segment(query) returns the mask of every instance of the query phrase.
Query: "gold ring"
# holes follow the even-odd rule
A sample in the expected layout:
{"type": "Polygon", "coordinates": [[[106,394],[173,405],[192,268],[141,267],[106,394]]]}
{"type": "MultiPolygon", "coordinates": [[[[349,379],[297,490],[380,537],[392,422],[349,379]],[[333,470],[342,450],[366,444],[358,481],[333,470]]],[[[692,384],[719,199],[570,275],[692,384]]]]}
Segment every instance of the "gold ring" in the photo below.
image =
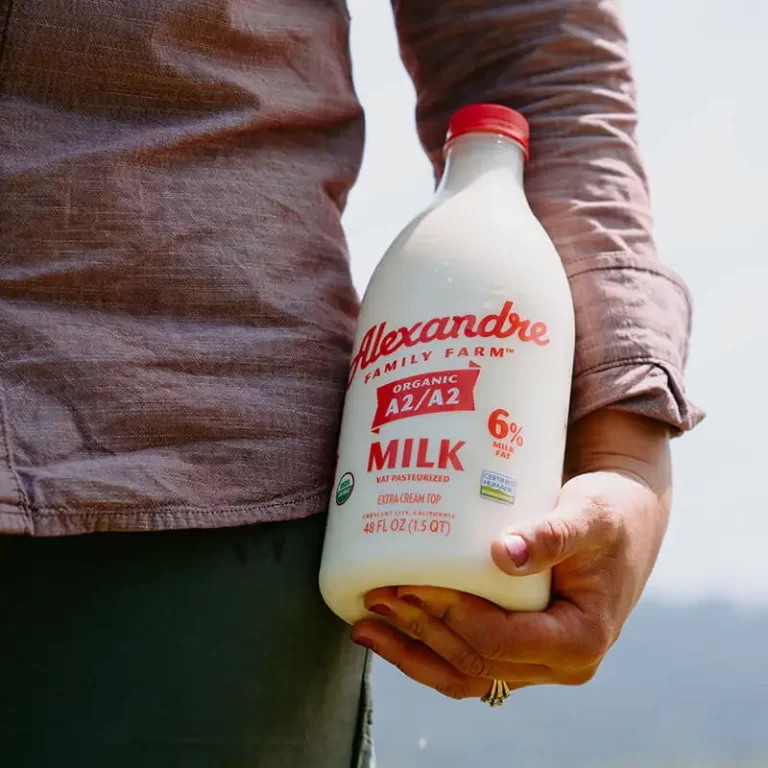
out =
{"type": "Polygon", "coordinates": [[[495,679],[488,694],[481,699],[482,703],[487,703],[492,707],[496,707],[501,706],[510,695],[510,687],[506,681],[495,679]]]}

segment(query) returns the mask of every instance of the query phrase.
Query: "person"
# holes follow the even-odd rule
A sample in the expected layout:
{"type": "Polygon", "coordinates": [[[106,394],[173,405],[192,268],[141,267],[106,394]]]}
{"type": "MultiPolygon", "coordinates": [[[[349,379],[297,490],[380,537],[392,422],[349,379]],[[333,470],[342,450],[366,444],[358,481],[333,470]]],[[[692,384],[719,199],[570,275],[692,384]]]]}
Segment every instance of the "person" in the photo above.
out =
{"type": "Polygon", "coordinates": [[[371,765],[368,646],[416,680],[453,697],[483,697],[497,678],[514,688],[540,683],[580,684],[591,677],[643,589],[661,543],[670,506],[669,440],[702,418],[682,388],[691,310],[685,284],[659,261],[652,237],[647,185],[636,142],[636,97],[616,0],[395,0],[393,6],[404,61],[416,84],[418,134],[440,177],[442,143],[450,114],[467,103],[492,101],[519,109],[532,125],[532,157],[526,180],[528,197],[566,264],[576,305],[577,341],[566,478],[558,508],[493,543],[492,558],[511,578],[553,565],[555,599],[547,612],[514,616],[463,594],[400,585],[368,595],[368,606],[387,620],[346,627],[325,608],[317,591],[317,571],[357,306],[339,217],[362,160],[363,118],[353,87],[348,43],[349,15],[343,0],[157,0],[112,2],[15,0],[3,3],[0,93],[0,351],[0,655],[0,752],[5,766],[80,768],[135,766],[317,768],[371,765]]]}

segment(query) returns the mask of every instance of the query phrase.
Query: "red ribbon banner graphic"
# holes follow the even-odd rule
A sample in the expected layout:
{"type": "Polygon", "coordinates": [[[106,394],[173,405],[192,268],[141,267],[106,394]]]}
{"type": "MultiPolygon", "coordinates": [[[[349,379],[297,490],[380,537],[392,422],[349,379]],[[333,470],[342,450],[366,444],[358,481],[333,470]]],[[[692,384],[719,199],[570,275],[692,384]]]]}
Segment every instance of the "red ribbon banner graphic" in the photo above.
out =
{"type": "Polygon", "coordinates": [[[372,425],[372,431],[376,432],[383,425],[410,417],[443,412],[475,410],[474,390],[481,370],[479,366],[471,364],[469,369],[438,371],[392,381],[377,388],[377,406],[372,425]]]}

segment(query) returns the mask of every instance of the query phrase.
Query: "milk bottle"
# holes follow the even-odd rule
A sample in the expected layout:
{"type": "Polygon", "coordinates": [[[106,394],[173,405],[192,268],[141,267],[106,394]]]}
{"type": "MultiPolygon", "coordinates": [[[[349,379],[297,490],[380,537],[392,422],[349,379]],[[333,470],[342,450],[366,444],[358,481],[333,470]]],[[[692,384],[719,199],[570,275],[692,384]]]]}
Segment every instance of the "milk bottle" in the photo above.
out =
{"type": "Polygon", "coordinates": [[[336,614],[351,623],[367,615],[361,598],[368,591],[381,586],[426,585],[448,587],[481,596],[510,610],[544,610],[550,595],[550,573],[517,578],[503,574],[491,561],[490,541],[516,521],[552,510],[561,485],[574,344],[573,306],[565,271],[551,240],[531,211],[524,192],[523,173],[528,154],[529,127],[521,114],[497,105],[473,105],[458,112],[451,121],[445,147],[446,169],[431,204],[397,237],[377,267],[363,299],[350,369],[320,577],[322,597],[336,614]]]}

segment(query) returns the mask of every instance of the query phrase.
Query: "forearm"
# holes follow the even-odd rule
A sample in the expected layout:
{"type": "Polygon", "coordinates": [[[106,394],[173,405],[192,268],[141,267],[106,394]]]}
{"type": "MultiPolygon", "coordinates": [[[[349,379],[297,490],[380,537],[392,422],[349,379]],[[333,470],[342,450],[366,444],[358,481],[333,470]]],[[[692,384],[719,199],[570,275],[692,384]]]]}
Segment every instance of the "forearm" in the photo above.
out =
{"type": "Polygon", "coordinates": [[[645,485],[658,496],[668,494],[671,486],[670,429],[658,421],[615,410],[600,410],[571,425],[568,433],[564,473],[564,479],[568,481],[581,474],[611,471],[629,476],[645,485]]]}

